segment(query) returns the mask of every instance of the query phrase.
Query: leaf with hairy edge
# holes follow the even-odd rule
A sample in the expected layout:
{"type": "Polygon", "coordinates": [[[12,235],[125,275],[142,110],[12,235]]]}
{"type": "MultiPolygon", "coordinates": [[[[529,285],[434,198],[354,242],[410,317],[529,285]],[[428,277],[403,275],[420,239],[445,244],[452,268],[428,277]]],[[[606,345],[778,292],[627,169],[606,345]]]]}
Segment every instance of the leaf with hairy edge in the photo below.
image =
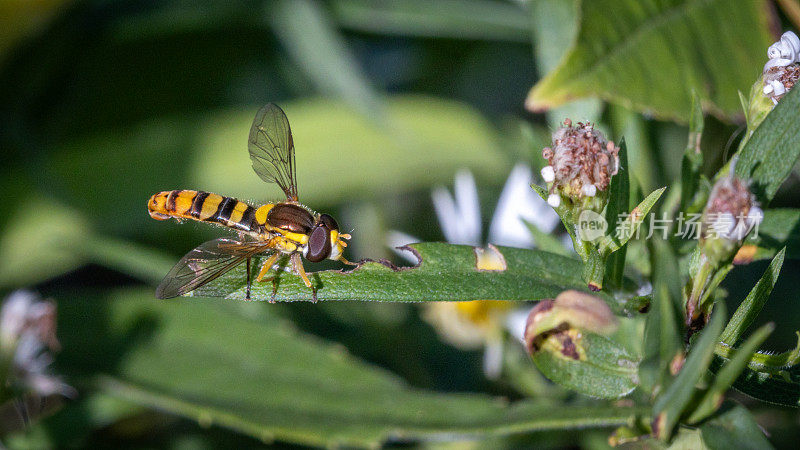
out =
{"type": "Polygon", "coordinates": [[[762,309],[774,287],[777,280],[784,261],[785,249],[779,252],[760,279],[737,309],[722,333],[720,340],[722,344],[732,347],[736,345],[749,327],[755,320],[762,309]]]}
{"type": "Polygon", "coordinates": [[[576,42],[557,68],[533,87],[526,101],[526,106],[533,111],[548,109],[578,98],[596,96],[628,105],[638,110],[661,117],[687,121],[690,115],[692,90],[697,91],[706,109],[721,117],[730,119],[740,115],[737,91],[747,91],[762,68],[767,47],[771,44],[765,0],[592,0],[582,1],[580,31],[576,42]]]}
{"type": "Polygon", "coordinates": [[[800,155],[800,129],[797,125],[798,111],[800,111],[800,89],[793,89],[786,95],[782,99],[755,130],[752,136],[741,151],[737,153],[735,168],[736,175],[745,180],[751,180],[751,187],[764,206],[774,197],[778,189],[791,172],[794,165],[800,155]]]}
{"type": "Polygon", "coordinates": [[[715,411],[723,401],[725,392],[729,389],[741,373],[746,369],[750,358],[758,349],[775,328],[774,324],[766,324],[757,330],[738,348],[734,352],[731,358],[723,365],[714,378],[711,385],[698,403],[698,405],[692,413],[685,421],[689,423],[694,424],[705,419],[715,411]]]}
{"type": "MultiPolygon", "coordinates": [[[[310,277],[316,287],[318,300],[350,300],[426,302],[433,301],[502,300],[529,301],[554,297],[568,288],[587,291],[586,283],[581,279],[582,264],[579,260],[543,251],[504,247],[490,247],[490,252],[501,260],[506,270],[482,270],[477,268],[476,247],[438,243],[420,243],[406,248],[420,259],[417,266],[399,268],[386,261],[364,261],[354,270],[347,272],[331,270],[312,273],[310,277]]],[[[245,299],[245,268],[243,263],[218,279],[194,291],[191,296],[245,299]]],[[[278,275],[275,301],[311,300],[311,292],[297,275],[282,273],[278,275]]],[[[251,300],[272,300],[273,283],[252,283],[251,300]]],[[[616,313],[623,307],[606,294],[598,293],[616,313]]],[[[257,263],[253,265],[254,276],[258,267],[257,263]]]]}
{"type": "Polygon", "coordinates": [[[482,394],[448,394],[412,388],[397,376],[357,359],[341,348],[297,331],[291,323],[273,314],[273,307],[258,303],[221,304],[210,301],[157,301],[144,289],[114,291],[100,296],[78,295],[59,302],[59,336],[64,348],[58,360],[77,385],[97,388],[106,394],[193,419],[205,426],[218,425],[261,439],[324,447],[376,447],[387,441],[417,441],[455,435],[482,437],[540,430],[614,426],[631,422],[641,408],[561,406],[526,401],[510,404],[482,394]]]}
{"type": "Polygon", "coordinates": [[[715,345],[722,330],[725,320],[724,303],[719,303],[715,308],[710,322],[703,330],[699,338],[695,340],[679,373],[656,399],[653,408],[653,434],[662,440],[666,440],[672,433],[679,419],[690,402],[695,391],[695,386],[706,373],[713,359],[715,345]]]}

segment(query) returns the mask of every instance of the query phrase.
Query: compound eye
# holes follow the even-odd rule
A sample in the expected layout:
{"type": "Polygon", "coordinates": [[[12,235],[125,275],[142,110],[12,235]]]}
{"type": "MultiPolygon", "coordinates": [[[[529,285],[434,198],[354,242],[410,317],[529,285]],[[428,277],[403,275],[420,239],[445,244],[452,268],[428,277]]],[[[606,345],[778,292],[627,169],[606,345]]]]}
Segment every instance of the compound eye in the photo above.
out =
{"type": "Polygon", "coordinates": [[[305,258],[312,262],[318,262],[323,260],[329,256],[331,251],[331,247],[330,232],[324,224],[314,228],[309,237],[307,245],[308,250],[305,258]]]}
{"type": "Polygon", "coordinates": [[[335,219],[331,216],[327,214],[321,214],[319,220],[320,223],[324,225],[331,231],[335,230],[338,231],[339,229],[338,224],[335,219]]]}

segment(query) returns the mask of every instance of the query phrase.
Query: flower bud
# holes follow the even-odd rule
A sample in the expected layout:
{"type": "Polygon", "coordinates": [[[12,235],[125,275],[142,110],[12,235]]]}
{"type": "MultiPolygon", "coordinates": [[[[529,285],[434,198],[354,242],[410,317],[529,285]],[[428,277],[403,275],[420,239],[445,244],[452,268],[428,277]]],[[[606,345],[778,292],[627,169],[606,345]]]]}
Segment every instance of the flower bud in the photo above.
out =
{"type": "Polygon", "coordinates": [[[740,247],[742,242],[749,233],[761,223],[764,214],[754,196],[750,191],[748,183],[732,175],[718,179],[712,190],[703,213],[701,243],[704,252],[710,260],[720,262],[729,258],[740,247]]]}
{"type": "Polygon", "coordinates": [[[552,147],[544,148],[542,154],[549,164],[542,171],[542,176],[548,186],[550,193],[548,203],[555,208],[562,205],[601,211],[607,199],[607,191],[612,176],[616,174],[619,168],[618,147],[611,141],[607,141],[601,132],[594,129],[591,123],[579,123],[574,127],[570,119],[565,119],[564,126],[553,134],[552,147]]]}
{"type": "Polygon", "coordinates": [[[535,353],[543,339],[554,333],[561,333],[571,329],[581,330],[597,334],[606,335],[614,332],[617,327],[617,320],[606,303],[595,296],[573,290],[568,290],[558,295],[555,300],[542,300],[530,311],[526,324],[524,336],[527,349],[531,353],[535,353]]]}

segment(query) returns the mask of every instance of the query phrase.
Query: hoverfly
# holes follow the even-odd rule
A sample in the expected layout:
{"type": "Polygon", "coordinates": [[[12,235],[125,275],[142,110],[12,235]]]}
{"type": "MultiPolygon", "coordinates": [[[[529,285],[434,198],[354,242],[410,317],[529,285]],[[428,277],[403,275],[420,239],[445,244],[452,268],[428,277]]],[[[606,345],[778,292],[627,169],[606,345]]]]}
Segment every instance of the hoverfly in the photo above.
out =
{"type": "Polygon", "coordinates": [[[162,191],[152,196],[147,203],[150,217],[159,220],[174,219],[189,219],[216,224],[234,229],[238,232],[238,239],[220,238],[206,242],[186,254],[169,272],[156,290],[156,297],[161,299],[177,297],[205,285],[243,262],[247,263],[247,290],[246,299],[250,299],[250,259],[259,254],[270,254],[256,277],[257,282],[274,280],[265,276],[282,255],[289,255],[292,271],[300,276],[316,301],[316,291],[303,267],[301,256],[312,262],[330,259],[353,265],[343,257],[343,250],[351,236],[340,232],[338,224],[329,214],[316,214],[298,201],[294,144],[288,119],[280,107],[271,103],[258,110],[249,133],[248,148],[254,171],[264,181],[277,184],[286,196],[286,201],[255,207],[233,198],[203,191],[183,190],[162,191]]]}

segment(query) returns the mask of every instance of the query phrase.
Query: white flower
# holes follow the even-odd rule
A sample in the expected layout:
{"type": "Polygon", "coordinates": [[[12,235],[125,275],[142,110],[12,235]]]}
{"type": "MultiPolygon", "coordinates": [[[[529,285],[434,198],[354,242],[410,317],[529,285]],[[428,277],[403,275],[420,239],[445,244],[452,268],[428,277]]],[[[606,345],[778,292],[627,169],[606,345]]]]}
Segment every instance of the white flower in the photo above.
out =
{"type": "MultiPolygon", "coordinates": [[[[464,302],[436,302],[426,305],[425,318],[434,325],[444,339],[463,348],[484,347],[484,372],[488,378],[497,378],[501,372],[503,351],[502,328],[509,323],[507,317],[518,316],[526,317],[530,308],[519,308],[512,302],[477,300],[464,302]]],[[[544,232],[552,232],[560,221],[557,215],[531,188],[533,177],[531,169],[526,164],[518,164],[511,172],[500,196],[488,233],[488,242],[497,245],[531,248],[535,244],[526,222],[532,224],[544,232]]],[[[456,173],[453,196],[443,187],[436,188],[432,193],[433,204],[445,238],[449,243],[478,246],[482,245],[482,238],[479,197],[473,176],[469,171],[463,170],[456,173]]],[[[390,231],[387,241],[393,249],[420,240],[410,235],[397,231],[390,231]]],[[[401,256],[413,262],[418,262],[409,252],[398,252],[401,256]]],[[[508,329],[516,336],[524,329],[515,325],[508,329]]]]}
{"type": "Polygon", "coordinates": [[[787,66],[794,63],[800,62],[800,39],[793,31],[787,31],[781,36],[780,40],[772,44],[768,49],[768,55],[769,59],[763,68],[764,72],[768,71],[770,68],[780,66],[787,66]]]}
{"type": "Polygon", "coordinates": [[[0,374],[0,380],[24,393],[29,391],[43,397],[54,394],[60,394],[68,396],[74,395],[75,391],[59,379],[46,372],[53,360],[51,352],[59,349],[59,344],[56,338],[56,305],[51,301],[42,300],[38,295],[29,291],[20,290],[12,293],[7,297],[0,309],[0,357],[11,362],[9,373],[0,374]]]}
{"type": "Polygon", "coordinates": [[[800,39],[794,32],[788,31],[782,35],[780,40],[771,45],[768,50],[768,55],[769,59],[766,63],[763,70],[763,94],[771,99],[773,104],[777,104],[780,99],[794,86],[800,77],[800,43],[800,39]]]}

